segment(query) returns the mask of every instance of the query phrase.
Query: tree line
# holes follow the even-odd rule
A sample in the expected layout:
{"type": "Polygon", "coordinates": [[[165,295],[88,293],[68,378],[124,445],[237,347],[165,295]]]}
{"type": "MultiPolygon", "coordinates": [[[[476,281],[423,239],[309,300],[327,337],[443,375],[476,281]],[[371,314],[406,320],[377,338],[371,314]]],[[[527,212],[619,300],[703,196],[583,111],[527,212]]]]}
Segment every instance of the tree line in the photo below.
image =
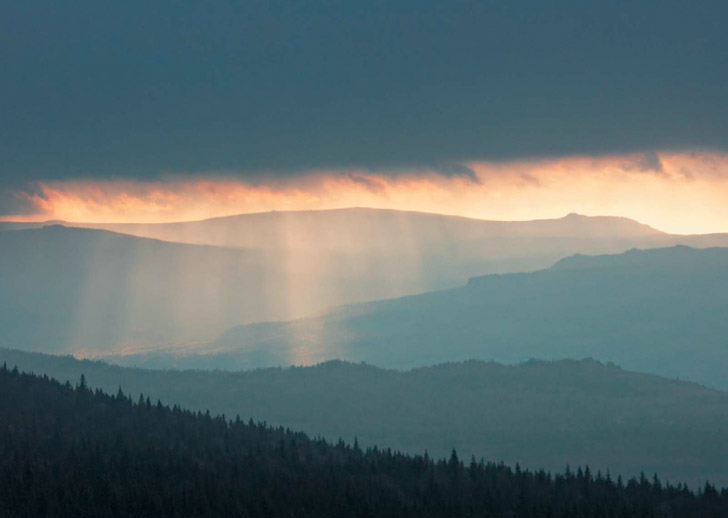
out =
{"type": "Polygon", "coordinates": [[[289,517],[427,517],[468,516],[525,518],[556,517],[630,518],[635,517],[728,517],[728,489],[719,490],[709,483],[696,492],[681,484],[674,486],[646,476],[628,480],[584,468],[568,469],[559,474],[525,470],[486,460],[460,459],[454,450],[447,459],[432,459],[428,454],[406,455],[383,447],[360,448],[359,444],[332,443],[287,429],[206,412],[193,412],[124,393],[121,388],[113,395],[89,388],[83,376],[76,386],[2,367],[0,371],[0,517],[167,517],[192,516],[289,517]]]}

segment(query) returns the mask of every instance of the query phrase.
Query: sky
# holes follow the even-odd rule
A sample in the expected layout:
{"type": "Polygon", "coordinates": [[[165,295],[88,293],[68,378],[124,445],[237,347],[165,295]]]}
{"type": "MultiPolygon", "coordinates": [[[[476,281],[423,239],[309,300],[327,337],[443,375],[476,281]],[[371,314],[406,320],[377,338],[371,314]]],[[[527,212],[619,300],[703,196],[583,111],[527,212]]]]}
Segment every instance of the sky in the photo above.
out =
{"type": "Polygon", "coordinates": [[[553,1],[324,1],[294,2],[266,1],[57,2],[28,0],[0,4],[0,218],[8,220],[169,221],[257,211],[365,206],[419,210],[493,219],[555,218],[570,212],[629,216],[667,231],[682,233],[728,231],[728,103],[724,102],[728,73],[727,3],[715,1],[553,1]]]}

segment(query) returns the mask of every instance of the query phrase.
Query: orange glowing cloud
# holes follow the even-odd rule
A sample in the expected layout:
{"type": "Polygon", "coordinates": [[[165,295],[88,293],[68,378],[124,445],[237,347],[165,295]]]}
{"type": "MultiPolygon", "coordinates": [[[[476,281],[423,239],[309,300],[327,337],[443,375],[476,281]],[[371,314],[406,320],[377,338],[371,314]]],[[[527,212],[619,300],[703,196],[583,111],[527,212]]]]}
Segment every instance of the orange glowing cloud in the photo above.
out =
{"type": "Polygon", "coordinates": [[[110,182],[69,181],[40,183],[33,192],[16,192],[15,197],[32,208],[33,217],[12,216],[4,219],[18,221],[60,219],[69,221],[107,223],[126,222],[169,222],[273,210],[325,209],[360,206],[452,214],[484,219],[519,220],[559,217],[571,211],[589,215],[617,215],[630,217],[660,229],[676,233],[698,233],[728,231],[728,155],[713,153],[660,153],[591,157],[575,157],[502,163],[478,162],[467,164],[474,176],[446,176],[430,171],[414,171],[385,174],[362,171],[320,171],[288,179],[274,180],[264,185],[255,185],[228,175],[215,178],[179,175],[155,182],[114,181],[110,182]]]}

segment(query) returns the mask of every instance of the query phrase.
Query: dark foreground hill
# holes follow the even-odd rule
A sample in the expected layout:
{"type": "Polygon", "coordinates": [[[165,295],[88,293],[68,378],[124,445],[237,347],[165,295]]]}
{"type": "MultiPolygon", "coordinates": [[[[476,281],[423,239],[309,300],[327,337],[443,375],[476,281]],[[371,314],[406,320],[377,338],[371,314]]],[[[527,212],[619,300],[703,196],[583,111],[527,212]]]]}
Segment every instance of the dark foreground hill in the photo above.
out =
{"type": "Polygon", "coordinates": [[[307,368],[265,369],[247,372],[165,371],[125,368],[69,358],[0,350],[0,363],[74,382],[84,373],[90,385],[114,393],[120,386],[138,396],[140,392],[186,408],[260,420],[336,440],[341,437],[352,441],[356,436],[362,446],[385,445],[410,453],[428,452],[437,457],[447,455],[453,447],[464,457],[472,455],[538,469],[561,470],[567,465],[584,465],[626,476],[657,472],[672,482],[688,482],[694,487],[708,479],[728,487],[728,394],[697,385],[631,372],[592,361],[529,362],[515,367],[476,361],[440,365],[403,372],[335,361],[307,368]]]}
{"type": "Polygon", "coordinates": [[[544,472],[531,472],[473,460],[465,465],[454,452],[447,461],[433,461],[428,457],[403,455],[387,449],[369,449],[308,439],[304,434],[182,410],[140,399],[137,405],[120,391],[113,397],[87,388],[83,379],[76,387],[2,368],[0,372],[0,511],[4,517],[46,516],[71,517],[156,516],[356,517],[457,516],[535,517],[722,517],[728,513],[728,491],[706,484],[698,495],[681,486],[663,485],[658,478],[624,481],[583,469],[553,476],[544,472]]]}
{"type": "Polygon", "coordinates": [[[407,368],[475,358],[510,363],[534,358],[547,359],[592,357],[634,370],[687,379],[728,390],[728,248],[696,249],[681,246],[661,249],[632,250],[620,255],[571,257],[563,260],[550,269],[529,273],[490,275],[474,278],[461,288],[395,299],[342,307],[320,316],[282,323],[256,324],[232,329],[211,344],[198,348],[205,355],[188,359],[159,358],[164,365],[230,368],[268,365],[309,364],[336,358],[390,367],[407,368]]]}

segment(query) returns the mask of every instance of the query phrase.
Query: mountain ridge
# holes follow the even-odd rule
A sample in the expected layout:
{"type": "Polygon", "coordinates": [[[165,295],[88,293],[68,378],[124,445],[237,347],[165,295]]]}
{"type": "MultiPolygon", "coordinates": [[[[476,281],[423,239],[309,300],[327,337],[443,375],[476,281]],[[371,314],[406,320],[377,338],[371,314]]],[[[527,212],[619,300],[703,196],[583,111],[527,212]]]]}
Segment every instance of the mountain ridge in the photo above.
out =
{"type": "MultiPolygon", "coordinates": [[[[329,212],[276,212],[272,219],[285,221],[273,231],[270,226],[218,228],[215,232],[202,231],[209,243],[192,244],[151,236],[140,237],[113,229],[92,229],[40,223],[37,229],[0,231],[0,321],[9,331],[5,337],[7,345],[57,351],[84,351],[89,355],[206,343],[235,325],[269,321],[282,321],[320,314],[340,305],[402,296],[460,286],[473,276],[496,272],[526,271],[550,265],[567,253],[618,251],[642,243],[643,237],[623,237],[624,229],[613,218],[605,220],[573,215],[557,220],[516,223],[491,223],[457,217],[372,209],[345,209],[329,212]],[[582,237],[573,237],[575,227],[585,226],[582,237]],[[494,225],[500,229],[495,234],[482,225],[494,225]],[[19,285],[19,278],[28,284],[28,290],[19,285]],[[609,231],[595,232],[604,224],[609,231]],[[240,235],[249,242],[240,244],[240,235]]],[[[656,231],[624,219],[653,245],[656,231]]],[[[252,217],[271,218],[269,212],[252,217]]]]}
{"type": "MultiPolygon", "coordinates": [[[[724,371],[728,366],[728,351],[722,338],[728,331],[724,316],[728,311],[728,248],[698,249],[675,247],[604,256],[575,258],[555,268],[534,272],[478,276],[459,288],[339,307],[318,316],[279,323],[231,328],[214,341],[197,349],[188,361],[211,367],[229,365],[234,368],[303,363],[309,364],[335,357],[401,368],[471,357],[513,363],[533,357],[544,359],[591,356],[637,370],[698,381],[726,388],[724,371]],[[595,267],[577,267],[579,262],[595,262],[595,267]]],[[[151,358],[112,358],[123,363],[151,361],[155,365],[164,365],[164,357],[151,358]]],[[[187,365],[185,354],[176,358],[167,358],[169,365],[187,365]]]]}
{"type": "Polygon", "coordinates": [[[455,214],[450,214],[413,210],[407,210],[361,206],[324,209],[275,210],[233,214],[196,219],[167,222],[146,222],[136,223],[128,222],[108,223],[88,221],[48,220],[36,222],[8,222],[0,221],[1,225],[37,225],[44,226],[56,224],[67,226],[76,226],[80,228],[99,228],[105,225],[182,225],[192,223],[200,223],[262,217],[313,214],[377,213],[390,214],[400,214],[462,220],[486,223],[519,223],[552,222],[564,220],[603,220],[622,221],[658,233],[665,233],[665,232],[626,216],[606,215],[587,215],[575,212],[570,212],[561,217],[537,218],[522,220],[504,220],[480,218],[455,214]],[[88,224],[92,227],[83,227],[88,224]]]}

